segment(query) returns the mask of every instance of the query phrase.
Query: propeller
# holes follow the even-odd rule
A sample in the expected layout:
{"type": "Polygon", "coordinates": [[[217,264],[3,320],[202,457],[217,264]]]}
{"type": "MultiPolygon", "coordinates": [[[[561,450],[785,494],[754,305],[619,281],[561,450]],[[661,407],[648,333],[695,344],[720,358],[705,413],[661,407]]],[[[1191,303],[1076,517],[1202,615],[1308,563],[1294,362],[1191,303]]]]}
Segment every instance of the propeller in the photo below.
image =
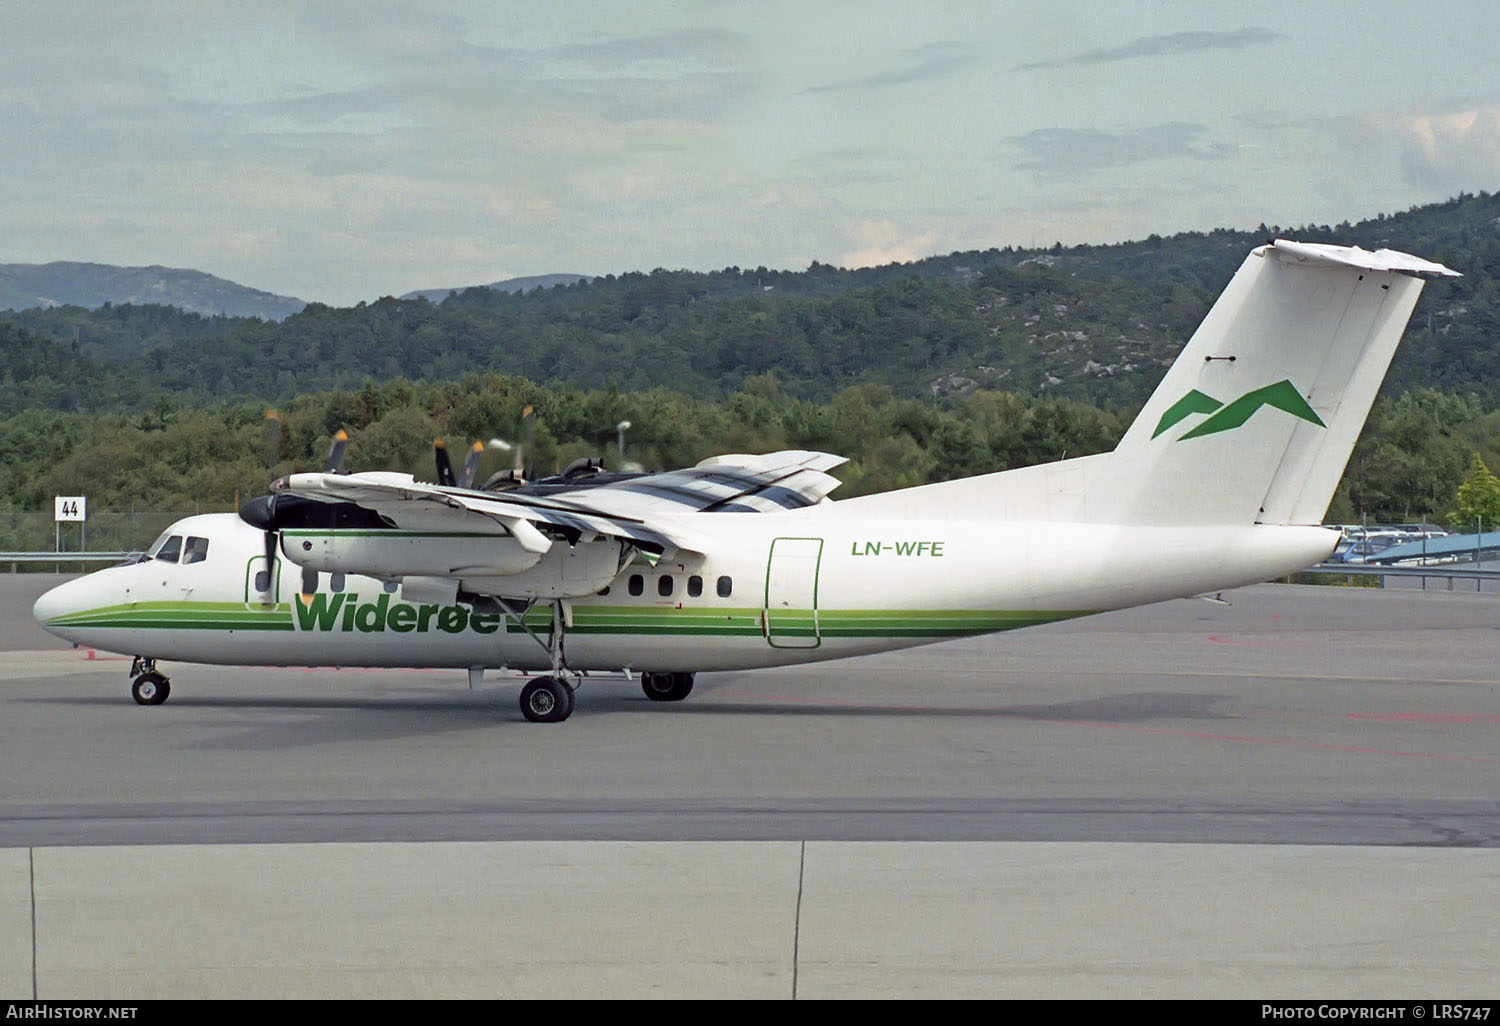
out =
{"type": "Polygon", "coordinates": [[[280,458],[280,432],[281,426],[278,413],[275,409],[267,409],[265,414],[264,431],[266,446],[266,465],[268,472],[274,478],[274,467],[280,458]]]}
{"type": "MultiPolygon", "coordinates": [[[[240,507],[239,516],[246,523],[263,531],[265,565],[263,582],[257,579],[257,590],[267,597],[275,594],[275,573],[279,544],[279,512],[297,515],[296,508],[300,501],[294,496],[284,496],[276,492],[273,480],[270,493],[251,499],[240,507]],[[278,511],[278,505],[289,501],[294,509],[278,511]]],[[[268,472],[273,476],[280,456],[281,425],[278,413],[273,409],[267,409],[265,419],[265,434],[268,472]]],[[[334,435],[325,463],[325,473],[344,474],[344,461],[349,439],[346,431],[341,429],[334,435]]],[[[299,515],[305,518],[306,510],[299,515]]]]}
{"type": "Polygon", "coordinates": [[[462,488],[472,488],[484,449],[483,443],[476,441],[471,447],[458,480],[458,486],[462,488]]]}
{"type": "Polygon", "coordinates": [[[276,527],[276,502],[279,496],[273,493],[254,498],[242,505],[239,511],[240,518],[249,525],[261,529],[264,537],[265,571],[265,586],[260,588],[258,583],[256,588],[264,594],[274,593],[274,568],[279,539],[276,527]]]}
{"type": "MultiPolygon", "coordinates": [[[[261,528],[264,534],[265,574],[265,587],[257,589],[264,594],[271,595],[274,591],[274,562],[279,539],[274,527],[274,495],[268,494],[251,500],[242,506],[239,512],[241,519],[252,526],[261,528]]],[[[267,451],[266,470],[274,478],[274,469],[280,458],[281,423],[276,409],[266,409],[264,428],[267,451]]]]}
{"type": "MultiPolygon", "coordinates": [[[[523,430],[523,450],[517,454],[517,464],[519,469],[524,465],[522,461],[534,459],[534,438],[535,412],[533,406],[529,404],[524,407],[522,412],[523,430]]],[[[533,476],[531,475],[529,466],[524,476],[529,479],[533,476]]]]}
{"type": "Polygon", "coordinates": [[[440,486],[451,487],[457,483],[444,440],[440,437],[434,439],[434,454],[437,476],[437,482],[440,486]]]}
{"type": "Polygon", "coordinates": [[[348,445],[348,435],[344,429],[339,429],[333,439],[326,462],[325,473],[336,474],[343,474],[344,455],[348,445]]]}
{"type": "Polygon", "coordinates": [[[484,443],[475,441],[470,448],[461,471],[455,476],[445,442],[440,436],[434,440],[434,454],[438,484],[445,487],[473,488],[474,483],[485,448],[484,443]]]}

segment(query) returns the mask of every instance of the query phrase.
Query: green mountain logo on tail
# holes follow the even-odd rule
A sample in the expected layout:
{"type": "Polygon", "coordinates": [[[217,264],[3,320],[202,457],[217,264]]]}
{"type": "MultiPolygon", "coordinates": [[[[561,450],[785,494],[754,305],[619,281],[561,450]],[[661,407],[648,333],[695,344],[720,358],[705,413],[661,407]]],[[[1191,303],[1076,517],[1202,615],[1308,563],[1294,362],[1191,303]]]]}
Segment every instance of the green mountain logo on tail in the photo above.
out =
{"type": "Polygon", "coordinates": [[[1190,391],[1165,411],[1152,435],[1153,439],[1191,415],[1210,414],[1207,419],[1176,440],[1181,441],[1234,429],[1243,426],[1260,407],[1270,406],[1321,427],[1327,427],[1291,382],[1285,379],[1277,383],[1253,390],[1226,405],[1196,389],[1190,391]]]}

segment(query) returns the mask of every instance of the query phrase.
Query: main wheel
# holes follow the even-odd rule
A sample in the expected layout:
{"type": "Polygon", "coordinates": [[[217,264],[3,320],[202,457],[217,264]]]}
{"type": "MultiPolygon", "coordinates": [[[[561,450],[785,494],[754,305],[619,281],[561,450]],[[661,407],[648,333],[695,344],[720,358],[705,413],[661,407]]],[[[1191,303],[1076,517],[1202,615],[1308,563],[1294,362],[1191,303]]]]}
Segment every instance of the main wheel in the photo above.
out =
{"type": "Polygon", "coordinates": [[[166,701],[170,693],[169,679],[158,673],[150,672],[139,675],[133,682],[131,688],[132,696],[136,703],[143,705],[160,705],[166,701]]]}
{"type": "Polygon", "coordinates": [[[531,680],[523,688],[520,695],[520,707],[523,714],[529,721],[540,723],[555,723],[567,719],[573,710],[574,698],[572,690],[561,680],[551,677],[539,677],[531,680]]]}
{"type": "Polygon", "coordinates": [[[679,701],[685,698],[691,693],[695,676],[691,673],[643,673],[641,677],[642,689],[647,698],[653,701],[679,701]]]}

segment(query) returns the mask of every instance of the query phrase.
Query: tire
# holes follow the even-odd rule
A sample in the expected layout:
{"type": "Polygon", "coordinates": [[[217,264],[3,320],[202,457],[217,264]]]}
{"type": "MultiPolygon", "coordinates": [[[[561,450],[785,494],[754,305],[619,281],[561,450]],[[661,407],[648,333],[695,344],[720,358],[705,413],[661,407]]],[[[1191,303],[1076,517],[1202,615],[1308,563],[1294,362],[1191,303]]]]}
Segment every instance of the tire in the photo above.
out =
{"type": "Polygon", "coordinates": [[[156,672],[140,674],[132,683],[131,694],[136,703],[142,705],[160,705],[166,701],[170,693],[169,680],[156,672]]]}
{"type": "Polygon", "coordinates": [[[695,676],[691,673],[643,673],[641,678],[642,690],[648,699],[659,702],[680,701],[684,699],[691,693],[695,676]]]}
{"type": "Polygon", "coordinates": [[[520,707],[524,717],[531,722],[542,723],[553,723],[565,721],[573,711],[574,703],[573,691],[563,682],[553,677],[539,677],[531,680],[523,688],[520,695],[520,707]]]}

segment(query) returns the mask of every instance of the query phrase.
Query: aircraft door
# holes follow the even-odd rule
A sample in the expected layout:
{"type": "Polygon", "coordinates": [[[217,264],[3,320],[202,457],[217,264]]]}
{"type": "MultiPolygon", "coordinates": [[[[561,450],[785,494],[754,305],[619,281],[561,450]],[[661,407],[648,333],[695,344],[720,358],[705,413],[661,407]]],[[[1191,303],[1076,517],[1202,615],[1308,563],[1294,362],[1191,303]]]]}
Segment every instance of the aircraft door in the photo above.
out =
{"type": "Polygon", "coordinates": [[[245,573],[244,592],[244,601],[247,606],[260,606],[268,603],[275,604],[279,598],[282,561],[279,557],[274,560],[269,573],[264,555],[256,555],[248,560],[245,573]]]}
{"type": "Polygon", "coordinates": [[[814,648],[820,645],[817,605],[817,581],[823,540],[814,538],[778,538],[772,541],[767,568],[764,613],[765,637],[773,648],[814,648]]]}

